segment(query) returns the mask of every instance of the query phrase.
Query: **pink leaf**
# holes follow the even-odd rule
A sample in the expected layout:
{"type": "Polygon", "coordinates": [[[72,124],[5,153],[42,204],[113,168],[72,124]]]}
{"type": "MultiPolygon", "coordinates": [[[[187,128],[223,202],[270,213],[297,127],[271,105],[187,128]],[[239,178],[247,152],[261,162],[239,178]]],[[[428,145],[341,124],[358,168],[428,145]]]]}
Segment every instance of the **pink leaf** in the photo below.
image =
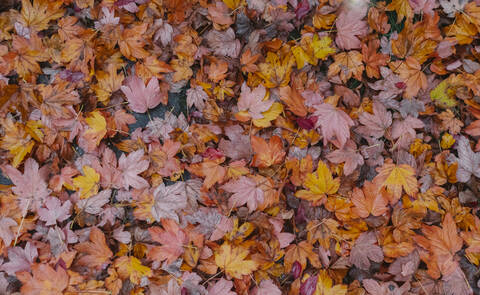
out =
{"type": "Polygon", "coordinates": [[[324,103],[315,106],[315,112],[314,114],[318,117],[316,125],[317,129],[320,125],[322,133],[324,145],[329,141],[336,145],[338,148],[342,148],[350,136],[350,127],[355,125],[353,121],[346,113],[330,104],[326,103],[324,103]]]}
{"type": "Polygon", "coordinates": [[[137,175],[148,169],[149,161],[144,159],[143,161],[142,159],[144,155],[144,150],[138,150],[131,153],[125,158],[125,154],[122,154],[119,160],[119,169],[122,170],[122,181],[124,189],[128,190],[129,186],[131,186],[137,189],[145,188],[149,186],[148,182],[144,179],[137,175]]]}
{"type": "Polygon", "coordinates": [[[383,261],[383,249],[374,243],[378,242],[374,232],[366,232],[361,234],[355,242],[355,244],[352,248],[350,255],[350,262],[354,264],[357,267],[364,270],[368,270],[371,264],[370,261],[379,262],[383,261]]]}
{"type": "Polygon", "coordinates": [[[214,285],[210,285],[207,290],[207,295],[235,295],[238,294],[232,291],[231,290],[233,286],[233,282],[222,278],[221,279],[217,281],[214,285]]]}
{"type": "Polygon", "coordinates": [[[270,280],[263,280],[258,287],[254,288],[254,289],[251,294],[252,295],[262,295],[266,294],[271,295],[281,295],[282,293],[280,289],[273,282],[273,281],[269,279],[270,280]]]}
{"type": "Polygon", "coordinates": [[[155,77],[151,78],[146,87],[142,79],[135,75],[130,77],[126,79],[126,85],[121,86],[121,89],[127,98],[130,107],[134,112],[141,113],[145,113],[149,109],[155,108],[162,101],[162,97],[160,93],[160,89],[158,79],[155,77]]]}
{"type": "Polygon", "coordinates": [[[331,153],[327,155],[327,159],[331,162],[337,164],[345,162],[344,169],[344,174],[348,176],[360,165],[364,165],[364,160],[362,155],[358,153],[356,145],[353,141],[349,140],[343,148],[336,150],[331,153]]]}
{"type": "Polygon", "coordinates": [[[349,12],[342,11],[338,17],[336,21],[336,26],[338,31],[335,41],[339,48],[348,50],[362,47],[358,36],[362,36],[366,35],[368,31],[368,27],[366,22],[362,21],[363,15],[360,15],[354,10],[347,11],[349,12]]]}
{"type": "Polygon", "coordinates": [[[14,235],[10,227],[13,227],[18,225],[16,221],[11,218],[7,217],[1,217],[0,220],[0,237],[3,241],[6,246],[9,246],[13,240],[14,239],[14,235]]]}
{"type": "Polygon", "coordinates": [[[33,211],[37,211],[41,206],[45,199],[50,193],[50,192],[45,181],[46,165],[40,169],[38,164],[34,159],[30,158],[25,161],[24,170],[24,174],[10,165],[6,165],[4,168],[5,173],[11,180],[15,186],[11,189],[19,198],[20,202],[19,207],[33,209],[33,211]],[[30,204],[30,207],[27,205],[30,204]]]}
{"type": "Polygon", "coordinates": [[[55,197],[48,197],[44,203],[45,207],[39,208],[38,214],[41,220],[46,222],[45,226],[56,225],[57,221],[62,222],[70,217],[70,213],[71,203],[69,199],[62,205],[60,200],[55,197]]]}
{"type": "Polygon", "coordinates": [[[247,203],[247,208],[248,206],[250,212],[253,212],[264,200],[264,193],[262,189],[258,187],[256,182],[253,179],[243,176],[237,180],[231,181],[223,185],[222,188],[226,191],[234,194],[230,197],[229,202],[229,206],[232,208],[241,206],[247,203]]]}
{"type": "Polygon", "coordinates": [[[247,111],[253,119],[260,119],[264,117],[261,113],[266,111],[272,106],[273,102],[271,99],[265,101],[263,100],[266,94],[265,86],[261,85],[252,90],[247,86],[244,81],[241,88],[241,94],[238,101],[238,107],[239,111],[247,111]]]}
{"type": "Polygon", "coordinates": [[[366,112],[362,112],[359,116],[359,122],[364,125],[357,128],[356,130],[363,135],[370,136],[375,138],[379,138],[384,135],[386,130],[392,123],[392,115],[387,110],[383,104],[377,101],[375,101],[373,105],[373,114],[366,112]]]}
{"type": "Polygon", "coordinates": [[[29,242],[27,242],[24,249],[20,247],[13,247],[8,250],[8,257],[9,261],[1,266],[0,270],[5,271],[9,275],[15,275],[16,272],[23,271],[30,271],[30,267],[33,262],[34,264],[36,257],[37,259],[38,253],[37,248],[29,242]]]}

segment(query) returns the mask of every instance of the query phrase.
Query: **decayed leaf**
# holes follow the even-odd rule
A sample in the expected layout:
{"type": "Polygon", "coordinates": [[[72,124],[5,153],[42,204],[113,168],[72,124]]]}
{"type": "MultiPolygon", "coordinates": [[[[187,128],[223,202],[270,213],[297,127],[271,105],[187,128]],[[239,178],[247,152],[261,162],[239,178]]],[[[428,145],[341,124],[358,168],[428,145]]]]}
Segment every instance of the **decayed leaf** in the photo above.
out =
{"type": "Polygon", "coordinates": [[[170,186],[167,186],[163,183],[155,189],[153,193],[154,199],[154,203],[150,212],[157,222],[161,221],[162,218],[167,218],[172,219],[178,222],[179,221],[177,213],[178,210],[183,209],[187,206],[187,198],[186,193],[185,183],[181,182],[178,182],[170,186]]]}
{"type": "Polygon", "coordinates": [[[370,261],[379,262],[383,261],[384,256],[382,248],[375,244],[377,240],[375,232],[367,232],[361,234],[355,242],[355,244],[352,248],[350,255],[350,262],[356,266],[361,269],[368,270],[371,264],[370,261]]]}
{"type": "Polygon", "coordinates": [[[258,267],[256,263],[252,260],[245,259],[249,254],[248,250],[241,247],[242,246],[236,247],[231,245],[225,242],[218,250],[215,254],[215,261],[216,265],[222,269],[228,275],[234,278],[240,279],[244,275],[248,275],[252,273],[258,267]]]}
{"type": "Polygon", "coordinates": [[[344,167],[344,174],[348,176],[353,173],[357,166],[364,164],[364,160],[362,155],[358,152],[355,143],[351,141],[347,141],[346,145],[342,149],[336,150],[331,153],[327,155],[327,158],[330,162],[338,164],[339,163],[345,163],[344,167]]]}

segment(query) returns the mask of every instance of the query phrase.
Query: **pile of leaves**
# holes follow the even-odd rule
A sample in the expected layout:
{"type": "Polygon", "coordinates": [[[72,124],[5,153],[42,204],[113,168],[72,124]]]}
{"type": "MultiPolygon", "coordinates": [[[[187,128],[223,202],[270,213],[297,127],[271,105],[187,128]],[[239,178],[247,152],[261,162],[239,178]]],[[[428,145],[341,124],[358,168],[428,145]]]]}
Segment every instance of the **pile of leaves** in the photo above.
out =
{"type": "Polygon", "coordinates": [[[10,0],[0,2],[0,163],[3,183],[0,187],[0,294],[33,294],[288,295],[480,294],[480,222],[478,204],[480,185],[480,1],[448,0],[10,0]]]}

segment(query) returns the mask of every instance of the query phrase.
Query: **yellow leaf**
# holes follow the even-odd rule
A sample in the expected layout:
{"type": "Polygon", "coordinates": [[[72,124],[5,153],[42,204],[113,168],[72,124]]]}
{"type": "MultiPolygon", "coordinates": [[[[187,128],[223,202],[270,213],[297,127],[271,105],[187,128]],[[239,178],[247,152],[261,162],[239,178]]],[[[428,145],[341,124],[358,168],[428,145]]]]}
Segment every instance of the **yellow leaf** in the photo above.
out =
{"type": "Polygon", "coordinates": [[[301,190],[296,192],[296,197],[307,200],[311,201],[317,204],[321,204],[325,202],[325,196],[334,194],[338,191],[340,184],[340,178],[333,179],[332,175],[325,163],[319,161],[318,167],[316,172],[312,173],[308,173],[303,184],[303,185],[310,190],[301,190]]]}
{"type": "Polygon", "coordinates": [[[44,135],[42,131],[39,129],[43,127],[41,121],[38,121],[28,120],[25,127],[26,132],[31,136],[37,141],[39,142],[43,142],[44,135]]]}
{"type": "Polygon", "coordinates": [[[215,254],[215,262],[217,266],[224,270],[226,274],[237,279],[241,279],[243,275],[248,275],[257,269],[257,264],[252,260],[244,260],[249,254],[248,250],[241,247],[237,247],[233,248],[229,243],[224,243],[218,250],[215,254]]]}
{"type": "Polygon", "coordinates": [[[398,165],[393,164],[391,160],[387,160],[383,166],[376,170],[380,173],[374,178],[373,182],[383,187],[386,187],[389,192],[393,194],[393,199],[389,201],[393,206],[397,201],[401,197],[402,187],[408,195],[413,196],[417,193],[418,189],[417,180],[415,176],[415,170],[410,166],[406,164],[402,164],[398,165]]]}
{"type": "Polygon", "coordinates": [[[345,295],[347,292],[347,286],[342,284],[336,285],[333,286],[333,281],[328,275],[327,271],[325,270],[320,270],[318,277],[316,289],[314,295],[345,295]]]}
{"type": "Polygon", "coordinates": [[[455,142],[455,140],[451,134],[447,133],[446,133],[442,135],[441,142],[440,144],[442,149],[448,149],[453,146],[453,145],[455,142]]]}
{"type": "Polygon", "coordinates": [[[117,74],[117,68],[112,64],[110,64],[107,69],[107,72],[101,71],[96,71],[96,76],[98,83],[93,86],[95,92],[99,101],[105,104],[108,102],[112,93],[120,89],[120,85],[121,86],[125,76],[121,73],[117,74]]]}
{"type": "Polygon", "coordinates": [[[24,130],[23,125],[8,118],[2,122],[2,126],[5,133],[0,142],[0,148],[8,150],[13,157],[11,165],[16,168],[22,162],[24,158],[32,149],[35,143],[31,139],[30,135],[24,130]]]}
{"type": "Polygon", "coordinates": [[[152,271],[149,267],[142,265],[140,260],[133,256],[123,256],[115,260],[114,265],[116,267],[117,271],[119,277],[124,280],[128,278],[134,284],[140,284],[141,278],[146,276],[148,277],[152,275],[152,271]]]}
{"type": "Polygon", "coordinates": [[[274,102],[268,111],[261,113],[264,117],[260,119],[256,119],[252,120],[253,124],[257,127],[264,128],[271,126],[271,121],[275,120],[283,111],[283,106],[281,103],[275,102],[275,104],[274,102]]]}
{"type": "Polygon", "coordinates": [[[259,70],[258,74],[263,80],[263,85],[268,88],[272,88],[286,86],[290,81],[290,76],[292,69],[293,65],[295,61],[290,51],[289,52],[280,56],[272,52],[268,52],[264,63],[259,64],[259,70]]]}
{"type": "Polygon", "coordinates": [[[96,194],[97,194],[99,188],[98,183],[100,179],[100,175],[92,168],[88,166],[83,166],[83,170],[84,176],[78,176],[73,179],[73,183],[76,188],[80,190],[80,198],[83,199],[88,198],[96,194]]]}
{"type": "Polygon", "coordinates": [[[397,15],[397,23],[398,23],[402,21],[404,17],[407,17],[407,19],[411,19],[413,16],[413,11],[410,5],[408,0],[393,0],[386,8],[387,11],[396,11],[397,15]]]}
{"type": "Polygon", "coordinates": [[[318,35],[314,35],[312,46],[314,50],[314,54],[315,58],[321,59],[325,59],[328,55],[335,53],[335,49],[331,47],[330,46],[332,42],[332,40],[329,36],[325,36],[320,39],[319,40],[318,35]]]}
{"type": "Polygon", "coordinates": [[[22,0],[22,4],[21,17],[20,21],[23,26],[37,32],[47,29],[50,21],[57,19],[63,16],[65,10],[60,9],[63,1],[56,1],[54,2],[46,0],[33,0],[33,6],[30,0],[22,0]]]}
{"type": "Polygon", "coordinates": [[[235,10],[241,5],[245,5],[244,0],[223,0],[227,7],[233,10],[235,10]]]}
{"type": "Polygon", "coordinates": [[[437,106],[445,108],[456,107],[457,103],[455,99],[455,93],[456,91],[449,81],[451,79],[448,79],[444,80],[435,87],[430,93],[430,94],[432,101],[434,101],[437,106]]]}
{"type": "Polygon", "coordinates": [[[84,133],[85,137],[90,140],[96,143],[97,147],[100,143],[100,142],[106,134],[107,132],[107,124],[105,119],[99,111],[94,111],[90,113],[91,116],[85,119],[86,122],[90,128],[84,133]]]}

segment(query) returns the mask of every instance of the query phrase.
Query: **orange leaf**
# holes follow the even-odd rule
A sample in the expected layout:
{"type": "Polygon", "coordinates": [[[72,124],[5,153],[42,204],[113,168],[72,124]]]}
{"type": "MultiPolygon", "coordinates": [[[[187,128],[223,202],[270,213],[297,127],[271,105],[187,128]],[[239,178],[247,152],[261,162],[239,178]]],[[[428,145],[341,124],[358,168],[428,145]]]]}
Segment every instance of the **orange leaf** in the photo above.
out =
{"type": "Polygon", "coordinates": [[[405,61],[397,61],[390,63],[391,69],[401,77],[404,81],[406,85],[406,89],[404,93],[404,98],[411,98],[415,97],[418,93],[420,89],[426,89],[428,85],[427,84],[427,77],[422,71],[421,65],[415,58],[411,57],[407,57],[405,61]]]}
{"type": "Polygon", "coordinates": [[[257,137],[252,135],[251,138],[251,142],[252,148],[255,154],[252,160],[252,164],[254,167],[265,168],[282,162],[284,158],[285,154],[282,141],[280,137],[276,136],[271,137],[268,143],[261,137],[257,137]]]}
{"type": "Polygon", "coordinates": [[[382,167],[377,168],[378,175],[374,178],[373,182],[378,185],[382,187],[386,187],[388,192],[393,193],[393,199],[389,202],[393,205],[398,201],[401,196],[402,188],[404,189],[407,194],[411,196],[415,195],[418,191],[418,187],[417,180],[415,176],[415,170],[410,166],[406,164],[402,164],[398,165],[393,164],[391,160],[387,160],[382,167]]]}
{"type": "Polygon", "coordinates": [[[317,268],[321,267],[321,265],[318,254],[314,253],[312,244],[306,241],[303,241],[298,244],[293,244],[287,247],[284,259],[285,265],[285,270],[288,274],[292,268],[293,262],[298,261],[302,267],[302,269],[305,269],[307,262],[307,258],[313,266],[317,268]]]}
{"type": "Polygon", "coordinates": [[[148,257],[155,260],[160,261],[166,260],[167,264],[170,264],[174,261],[184,253],[184,248],[188,243],[188,238],[184,230],[182,230],[174,220],[170,219],[162,219],[161,222],[163,229],[157,226],[148,228],[149,232],[153,240],[162,244],[162,246],[155,246],[150,249],[147,253],[148,257]]]}
{"type": "Polygon", "coordinates": [[[60,266],[55,270],[47,264],[33,264],[31,268],[33,276],[28,272],[18,272],[16,275],[17,279],[22,281],[21,294],[28,295],[38,294],[41,295],[62,295],[64,290],[68,287],[69,277],[65,269],[60,266]]]}
{"type": "Polygon", "coordinates": [[[78,265],[83,266],[87,266],[92,268],[101,269],[105,264],[110,262],[110,259],[113,255],[112,251],[111,251],[106,242],[105,236],[101,230],[96,227],[92,227],[89,235],[90,242],[85,242],[75,245],[75,249],[80,252],[85,254],[77,261],[78,265]]]}
{"type": "Polygon", "coordinates": [[[204,162],[190,165],[187,169],[190,172],[198,176],[205,177],[204,183],[203,184],[203,188],[207,189],[207,190],[211,188],[215,183],[220,183],[224,180],[227,170],[228,169],[220,165],[224,159],[216,160],[205,159],[204,162]]]}
{"type": "Polygon", "coordinates": [[[294,87],[293,89],[288,86],[284,86],[286,87],[282,87],[279,89],[280,95],[280,99],[287,104],[288,108],[296,115],[300,117],[305,117],[308,113],[307,109],[305,105],[304,99],[298,91],[294,87]]]}
{"type": "Polygon", "coordinates": [[[352,201],[355,206],[353,210],[357,215],[363,218],[367,218],[370,214],[374,216],[378,216],[382,215],[388,211],[388,201],[387,199],[375,184],[371,182],[367,181],[363,184],[363,189],[355,188],[352,195],[352,201]]]}

